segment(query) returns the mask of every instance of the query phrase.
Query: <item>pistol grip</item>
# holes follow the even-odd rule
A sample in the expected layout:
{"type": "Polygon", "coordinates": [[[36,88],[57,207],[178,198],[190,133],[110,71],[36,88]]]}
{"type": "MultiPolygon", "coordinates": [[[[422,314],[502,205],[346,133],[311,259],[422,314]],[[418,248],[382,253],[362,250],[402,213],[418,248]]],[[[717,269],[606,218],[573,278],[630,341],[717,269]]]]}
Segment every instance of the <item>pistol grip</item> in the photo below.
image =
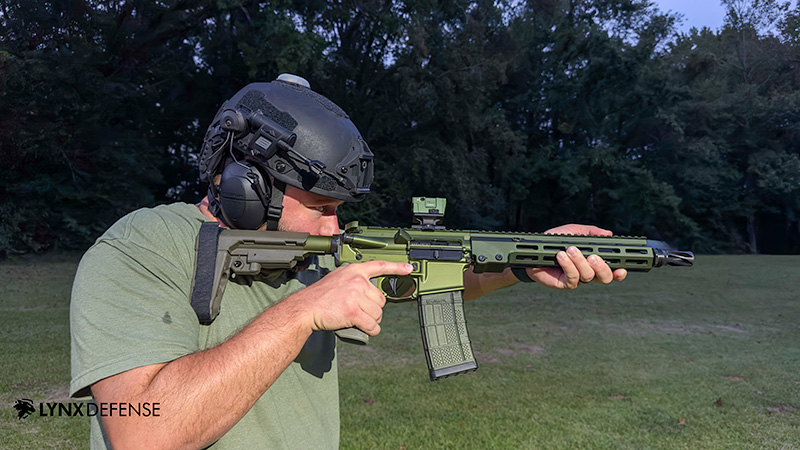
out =
{"type": "Polygon", "coordinates": [[[369,342],[369,335],[365,333],[359,329],[355,327],[345,328],[334,331],[337,337],[344,342],[357,345],[367,345],[369,342]]]}
{"type": "Polygon", "coordinates": [[[443,378],[473,371],[477,369],[477,364],[474,357],[468,335],[463,307],[462,290],[450,292],[423,295],[418,298],[420,324],[424,349],[429,370],[431,381],[443,378]]]}
{"type": "MultiPolygon", "coordinates": [[[[344,342],[357,345],[367,345],[369,342],[369,335],[355,327],[354,327],[340,329],[335,331],[337,337],[344,342]]],[[[375,278],[370,280],[370,281],[377,286],[375,278]]],[[[349,265],[349,263],[344,263],[340,265],[343,267],[349,265]]]]}

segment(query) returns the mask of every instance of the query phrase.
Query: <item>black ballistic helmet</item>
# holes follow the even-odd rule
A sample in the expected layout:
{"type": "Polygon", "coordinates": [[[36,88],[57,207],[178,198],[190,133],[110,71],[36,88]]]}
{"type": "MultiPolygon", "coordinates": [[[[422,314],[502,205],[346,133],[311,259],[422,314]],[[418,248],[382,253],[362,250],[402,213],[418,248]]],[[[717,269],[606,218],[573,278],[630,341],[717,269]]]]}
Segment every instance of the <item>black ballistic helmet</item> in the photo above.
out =
{"type": "Polygon", "coordinates": [[[232,227],[253,229],[267,221],[269,229],[276,229],[282,206],[283,191],[286,184],[321,195],[344,201],[361,201],[369,191],[373,178],[373,155],[353,123],[342,109],[325,97],[311,90],[305,80],[299,77],[283,74],[275,81],[268,83],[253,83],[245,87],[221,106],[206,134],[199,162],[201,180],[209,183],[212,202],[211,211],[232,227]],[[245,207],[238,204],[229,208],[216,202],[215,197],[233,199],[234,203],[243,195],[248,199],[245,207]],[[242,194],[238,189],[243,185],[252,185],[253,192],[242,194]],[[227,182],[226,172],[242,179],[234,183],[227,182]],[[246,170],[225,170],[229,164],[237,164],[246,170]],[[237,192],[226,194],[225,185],[237,186],[237,192]],[[214,184],[214,177],[221,174],[223,179],[219,185],[214,184]],[[274,186],[270,184],[269,175],[274,179],[274,186]]]}

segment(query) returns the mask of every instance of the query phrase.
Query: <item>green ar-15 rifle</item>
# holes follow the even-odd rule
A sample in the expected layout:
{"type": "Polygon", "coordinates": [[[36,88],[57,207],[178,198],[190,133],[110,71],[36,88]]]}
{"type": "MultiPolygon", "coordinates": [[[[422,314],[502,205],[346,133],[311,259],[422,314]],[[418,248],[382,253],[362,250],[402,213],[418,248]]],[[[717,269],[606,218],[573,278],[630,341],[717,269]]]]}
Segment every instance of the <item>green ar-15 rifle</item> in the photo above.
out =
{"type": "MultiPolygon", "coordinates": [[[[560,235],[531,233],[446,230],[441,223],[445,209],[445,199],[419,197],[413,199],[415,225],[410,228],[386,228],[361,226],[356,221],[346,225],[344,233],[333,236],[315,236],[307,233],[219,229],[214,223],[198,236],[198,266],[202,263],[213,266],[214,278],[199,277],[196,269],[192,303],[202,324],[210,324],[219,312],[221,299],[228,279],[240,275],[255,275],[264,270],[291,269],[313,255],[333,254],[337,265],[378,260],[409,263],[414,267],[408,276],[382,276],[372,280],[390,302],[417,301],[424,349],[431,379],[435,380],[476,370],[477,366],[470,343],[463,310],[462,292],[464,288],[463,274],[471,265],[475,273],[501,272],[508,268],[557,267],[556,254],[574,245],[585,255],[600,255],[612,269],[623,268],[633,272],[646,272],[655,267],[693,265],[694,256],[691,252],[670,250],[664,243],[641,237],[560,235]]],[[[354,328],[336,331],[344,341],[366,344],[369,336],[354,328]]]]}

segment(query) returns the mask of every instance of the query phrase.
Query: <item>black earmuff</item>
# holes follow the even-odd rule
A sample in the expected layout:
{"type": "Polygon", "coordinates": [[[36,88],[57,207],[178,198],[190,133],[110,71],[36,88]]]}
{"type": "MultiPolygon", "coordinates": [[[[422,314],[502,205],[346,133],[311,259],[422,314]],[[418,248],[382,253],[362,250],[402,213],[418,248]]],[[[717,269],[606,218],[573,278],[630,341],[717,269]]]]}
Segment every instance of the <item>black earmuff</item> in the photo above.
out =
{"type": "Polygon", "coordinates": [[[232,162],[226,166],[222,174],[218,190],[220,210],[224,220],[231,227],[236,229],[253,230],[257,229],[267,221],[267,209],[269,205],[271,190],[268,180],[258,169],[250,164],[242,162],[232,162]]]}

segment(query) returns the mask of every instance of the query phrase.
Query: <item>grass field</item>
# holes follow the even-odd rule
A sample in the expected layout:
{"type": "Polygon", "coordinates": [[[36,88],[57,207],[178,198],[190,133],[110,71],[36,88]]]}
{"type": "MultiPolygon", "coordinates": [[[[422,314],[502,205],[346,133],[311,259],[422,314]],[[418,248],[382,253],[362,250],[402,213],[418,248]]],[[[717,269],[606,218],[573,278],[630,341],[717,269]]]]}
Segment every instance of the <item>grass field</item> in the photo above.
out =
{"type": "MultiPolygon", "coordinates": [[[[646,274],[632,274],[626,282],[609,287],[589,284],[569,293],[549,290],[523,284],[465,305],[479,371],[433,383],[427,379],[415,307],[411,304],[386,306],[382,333],[368,347],[340,346],[342,449],[510,448],[733,449],[800,449],[800,256],[701,256],[693,269],[665,268],[646,274]]],[[[35,403],[66,401],[69,372],[68,302],[71,279],[78,257],[53,256],[0,262],[0,332],[2,336],[0,385],[0,448],[85,448],[88,437],[88,421],[79,418],[31,416],[19,421],[12,407],[17,398],[31,398],[35,403]]]]}

